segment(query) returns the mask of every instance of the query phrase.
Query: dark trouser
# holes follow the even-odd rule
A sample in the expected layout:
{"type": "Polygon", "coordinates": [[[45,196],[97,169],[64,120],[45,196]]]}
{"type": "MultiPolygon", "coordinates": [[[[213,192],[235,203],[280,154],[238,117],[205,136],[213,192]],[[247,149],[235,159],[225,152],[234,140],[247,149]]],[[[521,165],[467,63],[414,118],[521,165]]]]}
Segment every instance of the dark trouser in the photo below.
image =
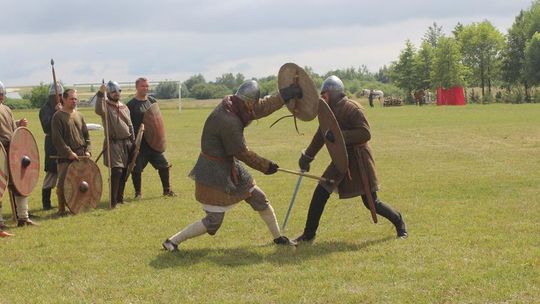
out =
{"type": "MultiPolygon", "coordinates": [[[[379,200],[376,192],[372,192],[372,197],[375,205],[375,209],[377,214],[382,216],[390,221],[395,226],[400,225],[402,220],[400,213],[387,204],[379,200]]],[[[361,197],[365,207],[369,210],[368,200],[366,195],[362,195],[361,197]]]]}
{"type": "Polygon", "coordinates": [[[51,192],[52,188],[43,188],[42,191],[42,201],[43,209],[45,210],[49,210],[52,208],[51,199],[51,192]]]}
{"type": "MultiPolygon", "coordinates": [[[[310,204],[304,232],[303,234],[309,239],[315,237],[324,208],[330,195],[330,193],[324,189],[321,185],[317,185],[310,204]]],[[[388,205],[380,201],[377,197],[376,191],[371,193],[375,204],[376,213],[384,217],[397,227],[402,223],[401,215],[395,210],[388,205]]],[[[369,209],[368,201],[366,195],[362,195],[362,200],[365,206],[369,209]]]]}
{"type": "Polygon", "coordinates": [[[123,203],[123,194],[126,181],[127,173],[127,168],[115,167],[111,171],[111,199],[112,207],[116,206],[117,203],[123,203]]]}
{"type": "Polygon", "coordinates": [[[141,176],[142,172],[149,162],[155,169],[157,169],[160,177],[164,192],[168,192],[170,190],[169,177],[169,173],[170,165],[165,157],[164,153],[158,152],[149,147],[147,143],[144,140],[141,145],[141,149],[136,161],[136,165],[132,173],[132,179],[135,190],[136,195],[141,193],[141,187],[142,181],[141,176]]]}

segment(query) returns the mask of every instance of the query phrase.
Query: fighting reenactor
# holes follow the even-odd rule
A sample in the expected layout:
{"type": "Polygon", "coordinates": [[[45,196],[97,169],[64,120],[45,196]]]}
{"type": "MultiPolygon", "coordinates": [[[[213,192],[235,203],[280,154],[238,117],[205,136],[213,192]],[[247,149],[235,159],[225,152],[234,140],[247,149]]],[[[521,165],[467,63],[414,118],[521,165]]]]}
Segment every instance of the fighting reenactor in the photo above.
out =
{"type": "Polygon", "coordinates": [[[120,86],[117,82],[109,81],[106,86],[103,84],[97,94],[97,100],[95,106],[95,113],[102,117],[105,125],[104,103],[106,108],[108,122],[109,144],[110,152],[105,151],[108,146],[104,143],[104,163],[108,168],[109,164],[109,157],[110,155],[111,177],[110,184],[111,198],[111,207],[115,208],[118,203],[123,203],[124,188],[127,180],[127,171],[129,158],[135,138],[129,110],[127,106],[120,101],[121,90],[120,86]]]}
{"type": "Polygon", "coordinates": [[[257,81],[250,80],[243,83],[234,95],[225,96],[222,101],[207,118],[203,130],[201,141],[201,151],[196,164],[190,173],[190,177],[195,180],[195,199],[201,203],[206,215],[203,219],[195,222],[176,234],[167,239],[162,245],[166,250],[176,251],[180,243],[186,240],[207,233],[212,236],[217,232],[223,221],[225,212],[235,206],[238,202],[245,200],[261,217],[266,224],[274,239],[274,243],[281,245],[296,245],[280,233],[273,208],[267,198],[266,194],[256,185],[255,181],[241,162],[267,175],[276,173],[278,169],[278,164],[260,156],[248,148],[244,135],[244,128],[248,126],[252,120],[267,116],[282,107],[284,103],[295,97],[301,97],[302,91],[298,86],[293,86],[282,89],[277,96],[270,96],[260,99],[260,91],[257,81]]]}
{"type": "MultiPolygon", "coordinates": [[[[334,183],[320,181],[313,194],[303,234],[296,239],[297,242],[310,242],[314,240],[325,205],[331,193],[337,189],[340,199],[352,198],[360,195],[364,204],[369,210],[369,200],[373,202],[376,213],[386,218],[394,225],[399,238],[404,238],[408,236],[407,228],[401,214],[388,205],[379,200],[377,193],[379,188],[372,151],[368,142],[371,138],[370,126],[365,116],[364,108],[356,102],[347,98],[345,94],[345,89],[341,80],[335,76],[330,76],[322,83],[321,96],[334,114],[342,133],[348,157],[348,172],[343,173],[338,171],[334,163],[330,163],[322,177],[334,180],[334,183]]],[[[310,168],[310,163],[324,144],[326,140],[332,143],[336,141],[335,135],[329,130],[323,135],[320,128],[315,134],[308,148],[302,152],[299,162],[300,169],[307,172],[310,168]]]]}
{"type": "MultiPolygon", "coordinates": [[[[149,137],[145,136],[141,144],[140,150],[137,157],[135,167],[132,173],[132,179],[135,190],[135,198],[138,199],[142,197],[142,172],[149,162],[158,172],[162,185],[164,196],[177,196],[171,189],[170,184],[170,178],[169,174],[171,166],[165,157],[163,151],[158,151],[156,146],[153,147],[148,141],[149,137]]],[[[127,103],[129,110],[135,133],[136,135],[139,131],[145,115],[149,115],[154,112],[145,113],[157,102],[153,97],[148,95],[149,87],[148,80],[142,77],[137,79],[135,83],[136,89],[136,96],[127,103]]],[[[164,143],[164,130],[154,130],[154,139],[162,139],[161,143],[164,143]]],[[[152,126],[145,126],[146,130],[152,126]]],[[[159,109],[156,104],[153,108],[159,109]]]]}
{"type": "Polygon", "coordinates": [[[43,181],[42,192],[42,205],[44,210],[49,210],[52,208],[51,199],[51,191],[56,186],[57,180],[57,163],[56,159],[50,157],[57,154],[52,142],[51,125],[52,118],[55,113],[62,108],[61,95],[63,92],[63,88],[61,84],[57,84],[56,89],[53,83],[51,84],[49,90],[48,101],[40,108],[39,117],[43,130],[45,134],[44,147],[45,154],[44,163],[45,164],[44,169],[46,175],[43,181]]]}
{"type": "Polygon", "coordinates": [[[63,92],[62,99],[63,107],[53,115],[52,122],[52,141],[57,153],[57,159],[58,183],[57,187],[58,205],[58,215],[62,216],[66,214],[66,200],[64,190],[64,183],[69,164],[73,161],[79,160],[79,156],[90,156],[90,138],[86,124],[82,115],[76,108],[78,100],[77,92],[73,89],[68,89],[63,92]]]}

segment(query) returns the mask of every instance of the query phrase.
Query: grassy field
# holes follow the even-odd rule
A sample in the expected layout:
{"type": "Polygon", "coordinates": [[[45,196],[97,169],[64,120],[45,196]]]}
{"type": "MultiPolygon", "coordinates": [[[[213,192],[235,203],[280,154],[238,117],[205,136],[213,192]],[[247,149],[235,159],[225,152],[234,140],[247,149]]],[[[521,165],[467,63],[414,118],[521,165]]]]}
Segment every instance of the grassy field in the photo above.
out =
{"type": "MultiPolygon", "coordinates": [[[[540,105],[502,105],[451,107],[405,107],[365,109],[372,128],[372,145],[381,183],[380,198],[402,212],[409,227],[410,238],[397,241],[393,226],[383,219],[376,226],[370,222],[370,215],[358,199],[338,200],[334,194],[327,205],[316,240],[313,244],[296,248],[277,248],[260,217],[243,203],[228,213],[221,230],[213,237],[206,235],[183,243],[178,254],[161,251],[161,241],[204,215],[194,197],[194,184],[187,176],[197,157],[202,126],[211,108],[187,102],[180,113],[174,103],[163,104],[168,136],[168,158],[172,165],[172,184],[179,197],[163,199],[157,172],[148,166],[143,175],[143,200],[129,202],[112,211],[105,209],[108,193],[103,194],[101,208],[88,213],[57,219],[51,217],[54,211],[42,212],[39,187],[31,196],[31,208],[42,226],[10,229],[15,237],[0,240],[0,303],[403,303],[540,303],[540,105]]],[[[248,145],[256,152],[275,161],[283,168],[296,169],[299,152],[307,146],[316,127],[316,121],[298,123],[302,136],[295,133],[293,120],[286,120],[269,129],[271,122],[289,112],[282,110],[269,117],[252,123],[245,132],[248,145]]],[[[298,177],[282,173],[268,176],[252,171],[258,183],[270,198],[281,225],[298,177]]],[[[315,181],[304,179],[285,234],[294,238],[301,233],[315,181]]],[[[36,112],[14,112],[17,118],[26,116],[41,148],[43,139],[36,112]]],[[[330,158],[323,149],[312,165],[311,174],[321,174],[330,158]]],[[[103,137],[101,131],[92,131],[93,151],[97,156],[103,137]]],[[[99,119],[88,109],[83,109],[87,122],[100,123],[99,119]]],[[[125,194],[130,201],[134,195],[130,180],[125,194]]],[[[4,203],[4,217],[9,219],[9,204],[4,203]]],[[[106,171],[100,163],[105,180],[106,171]]]]}

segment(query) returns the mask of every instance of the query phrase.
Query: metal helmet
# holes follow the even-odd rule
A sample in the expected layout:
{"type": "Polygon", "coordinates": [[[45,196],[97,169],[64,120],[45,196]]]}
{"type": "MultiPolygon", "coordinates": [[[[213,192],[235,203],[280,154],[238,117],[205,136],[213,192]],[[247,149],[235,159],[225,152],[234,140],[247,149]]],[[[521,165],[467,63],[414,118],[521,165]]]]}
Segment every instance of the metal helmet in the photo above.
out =
{"type": "Polygon", "coordinates": [[[343,83],[337,76],[333,75],[329,77],[323,82],[323,83],[321,87],[321,93],[325,92],[334,93],[339,93],[344,94],[345,92],[345,88],[343,83]]]}
{"type": "Polygon", "coordinates": [[[243,83],[238,89],[235,95],[246,103],[250,102],[253,103],[258,102],[258,101],[260,97],[260,90],[257,81],[253,80],[248,80],[243,83]]]}
{"type": "Polygon", "coordinates": [[[4,94],[4,95],[6,94],[6,90],[4,85],[0,80],[0,94],[4,94]]]}
{"type": "MultiPolygon", "coordinates": [[[[49,95],[56,95],[55,87],[53,83],[52,82],[49,88],[49,95]]],[[[64,90],[62,86],[62,84],[57,82],[57,86],[58,94],[60,95],[62,94],[64,90]]]]}
{"type": "Polygon", "coordinates": [[[110,93],[108,94],[115,92],[121,92],[121,88],[117,81],[109,81],[107,84],[107,93],[110,93]]]}

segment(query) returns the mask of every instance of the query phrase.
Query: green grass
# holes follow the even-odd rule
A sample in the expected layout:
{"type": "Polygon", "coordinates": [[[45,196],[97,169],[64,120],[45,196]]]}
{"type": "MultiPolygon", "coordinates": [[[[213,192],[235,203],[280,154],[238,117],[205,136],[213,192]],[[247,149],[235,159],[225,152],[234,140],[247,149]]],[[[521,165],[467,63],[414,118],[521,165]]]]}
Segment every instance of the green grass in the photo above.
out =
{"type": "MultiPolygon", "coordinates": [[[[205,235],[183,243],[178,254],[161,251],[161,241],[204,215],[194,198],[194,184],[187,176],[197,157],[202,126],[210,108],[187,102],[180,114],[173,103],[164,104],[163,111],[168,133],[168,159],[173,164],[171,181],[178,198],[162,198],[157,172],[148,166],[143,175],[144,200],[128,203],[112,211],[105,209],[106,192],[99,210],[59,219],[49,218],[53,212],[40,212],[40,188],[36,189],[30,198],[31,210],[40,217],[41,227],[11,228],[16,237],[0,240],[0,303],[20,303],[26,301],[40,303],[425,303],[540,303],[540,160],[540,106],[531,104],[452,107],[403,107],[366,109],[374,137],[371,142],[381,183],[380,198],[402,212],[409,226],[410,238],[396,241],[394,228],[383,218],[377,226],[370,222],[370,215],[358,199],[338,200],[336,194],[330,197],[315,243],[297,248],[276,248],[271,243],[271,236],[259,216],[243,203],[227,213],[223,226],[215,237],[205,235]]],[[[295,134],[293,120],[284,120],[269,130],[269,124],[288,111],[282,110],[249,126],[245,133],[248,144],[254,151],[277,162],[283,168],[296,169],[299,152],[309,144],[317,122],[298,122],[302,135],[295,134]]],[[[267,176],[251,170],[261,188],[267,193],[282,224],[297,177],[283,173],[267,176]]],[[[285,234],[295,238],[302,231],[310,198],[317,182],[304,178],[285,234]]],[[[15,117],[28,117],[40,148],[43,140],[36,112],[15,111],[15,117]]],[[[312,165],[311,174],[321,174],[330,158],[323,149],[312,165]]],[[[103,138],[101,130],[91,133],[95,156],[103,138]]],[[[84,109],[87,122],[101,122],[92,112],[84,109]]],[[[130,180],[125,194],[128,199],[134,196],[130,180]]],[[[10,217],[9,205],[4,198],[4,218],[10,217]]],[[[100,163],[105,182],[107,172],[100,163]]]]}

